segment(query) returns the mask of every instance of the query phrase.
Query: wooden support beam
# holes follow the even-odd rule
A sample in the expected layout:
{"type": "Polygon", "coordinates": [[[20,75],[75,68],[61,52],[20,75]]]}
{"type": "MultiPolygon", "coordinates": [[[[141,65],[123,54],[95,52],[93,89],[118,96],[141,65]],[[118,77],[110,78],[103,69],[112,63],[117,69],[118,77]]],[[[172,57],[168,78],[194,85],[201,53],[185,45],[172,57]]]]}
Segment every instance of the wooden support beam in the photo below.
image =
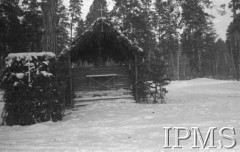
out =
{"type": "Polygon", "coordinates": [[[69,70],[69,79],[70,91],[69,89],[70,93],[70,105],[73,109],[74,105],[74,101],[72,97],[73,90],[72,79],[71,63],[71,56],[69,52],[68,57],[68,62],[69,68],[68,66],[69,70]]]}

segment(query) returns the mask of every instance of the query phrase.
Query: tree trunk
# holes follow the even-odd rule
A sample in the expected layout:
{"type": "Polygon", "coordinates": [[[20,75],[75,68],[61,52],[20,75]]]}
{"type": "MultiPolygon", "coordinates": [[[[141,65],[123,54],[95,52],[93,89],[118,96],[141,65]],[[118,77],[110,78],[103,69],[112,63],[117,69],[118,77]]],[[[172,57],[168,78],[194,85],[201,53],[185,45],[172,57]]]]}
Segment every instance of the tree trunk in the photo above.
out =
{"type": "Polygon", "coordinates": [[[135,72],[134,70],[135,74],[135,80],[134,84],[135,86],[134,85],[135,89],[134,88],[135,91],[135,97],[137,102],[141,102],[139,100],[138,90],[137,86],[138,80],[138,66],[137,68],[138,64],[137,55],[135,55],[134,62],[134,66],[135,70],[134,68],[135,72]]]}
{"type": "Polygon", "coordinates": [[[181,50],[181,43],[180,41],[178,47],[177,60],[177,80],[180,80],[180,64],[181,50]]]}
{"type": "Polygon", "coordinates": [[[229,70],[228,65],[229,65],[226,53],[224,51],[223,56],[224,54],[225,67],[223,71],[224,71],[224,78],[226,79],[229,74],[229,70]]]}
{"type": "Polygon", "coordinates": [[[235,64],[236,70],[236,75],[238,82],[240,80],[239,69],[239,65],[240,51],[240,47],[239,42],[240,44],[239,40],[240,42],[239,33],[240,32],[236,31],[234,33],[234,39],[235,43],[234,43],[236,48],[237,54],[235,55],[237,55],[235,63],[236,65],[235,64]]]}
{"type": "Polygon", "coordinates": [[[233,50],[233,48],[230,44],[230,53],[232,62],[233,70],[233,75],[235,75],[236,71],[236,69],[234,61],[233,50]]]}
{"type": "Polygon", "coordinates": [[[218,51],[217,55],[216,64],[216,75],[222,75],[222,72],[219,68],[219,66],[220,62],[224,62],[222,61],[220,61],[220,53],[218,51]]]}
{"type": "Polygon", "coordinates": [[[70,33],[71,31],[70,36],[70,41],[72,44],[73,38],[73,14],[71,14],[71,22],[70,33]]]}
{"type": "Polygon", "coordinates": [[[173,50],[170,51],[171,58],[171,62],[173,75],[173,79],[176,79],[176,72],[175,68],[174,59],[173,50]]]}
{"type": "MultiPolygon", "coordinates": [[[[193,29],[191,29],[191,43],[192,41],[191,46],[192,56],[192,60],[194,60],[195,62],[196,55],[195,55],[194,42],[193,29]]],[[[195,77],[196,73],[196,69],[194,68],[191,69],[191,67],[190,62],[188,63],[189,69],[188,67],[189,71],[189,76],[196,78],[195,77]]],[[[196,63],[191,63],[194,64],[196,63]]]]}
{"type": "Polygon", "coordinates": [[[186,58],[184,54],[183,61],[183,78],[186,79],[186,58]]]}
{"type": "Polygon", "coordinates": [[[237,35],[238,41],[237,39],[238,45],[238,64],[237,62],[238,66],[238,82],[240,78],[240,68],[239,70],[240,66],[240,34],[237,30],[237,35]]]}
{"type": "Polygon", "coordinates": [[[56,14],[57,2],[59,0],[47,0],[46,2],[42,2],[41,8],[42,8],[44,31],[45,32],[42,39],[42,51],[48,52],[52,52],[56,54],[56,55],[58,54],[57,49],[57,35],[56,37],[57,22],[56,24],[57,18],[56,14]]]}
{"type": "MultiPolygon", "coordinates": [[[[0,50],[0,72],[1,70],[4,66],[4,54],[3,50],[6,50],[4,49],[6,45],[4,44],[2,44],[2,50],[0,50]]],[[[5,33],[1,33],[1,39],[4,39],[5,35],[5,33]]],[[[0,18],[4,17],[3,16],[3,12],[0,12],[0,18]]],[[[3,0],[0,0],[0,4],[4,3],[3,2],[3,0]]]]}
{"type": "Polygon", "coordinates": [[[201,77],[202,75],[202,53],[200,49],[199,48],[199,43],[197,39],[197,45],[198,49],[197,47],[198,57],[198,69],[199,71],[198,72],[200,73],[197,75],[201,77]]]}
{"type": "Polygon", "coordinates": [[[231,1],[233,2],[233,16],[234,20],[235,20],[237,16],[236,11],[236,1],[237,1],[239,0],[235,0],[231,1]]]}
{"type": "MultiPolygon", "coordinates": [[[[235,41],[234,43],[238,53],[236,54],[238,55],[235,62],[236,65],[235,66],[237,80],[239,81],[240,77],[240,75],[239,71],[240,71],[239,67],[240,51],[240,42],[239,31],[238,33],[237,28],[234,33],[234,41],[235,41]]],[[[236,2],[239,0],[233,0],[233,15],[234,21],[232,22],[236,22],[237,14],[236,10],[237,10],[236,2]]]]}

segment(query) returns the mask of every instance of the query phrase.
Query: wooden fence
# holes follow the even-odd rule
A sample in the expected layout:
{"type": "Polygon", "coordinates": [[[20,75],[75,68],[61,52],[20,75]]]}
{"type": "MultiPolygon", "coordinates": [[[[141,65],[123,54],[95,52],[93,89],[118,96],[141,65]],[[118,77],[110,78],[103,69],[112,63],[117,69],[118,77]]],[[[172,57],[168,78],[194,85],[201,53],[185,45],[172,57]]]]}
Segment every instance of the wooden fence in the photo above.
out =
{"type": "MultiPolygon", "coordinates": [[[[124,89],[128,89],[129,87],[129,78],[128,67],[126,66],[106,66],[104,67],[80,67],[72,69],[72,75],[73,87],[74,91],[83,91],[100,90],[115,89],[119,89],[123,88],[124,89]],[[89,79],[85,76],[90,75],[106,75],[108,74],[117,74],[116,78],[115,79],[115,85],[111,85],[113,84],[110,82],[106,83],[106,86],[108,87],[102,87],[97,83],[91,82],[91,86],[89,86],[89,79]]],[[[103,83],[107,81],[107,78],[103,78],[105,77],[101,78],[98,78],[97,82],[98,81],[101,83],[103,83]]]]}

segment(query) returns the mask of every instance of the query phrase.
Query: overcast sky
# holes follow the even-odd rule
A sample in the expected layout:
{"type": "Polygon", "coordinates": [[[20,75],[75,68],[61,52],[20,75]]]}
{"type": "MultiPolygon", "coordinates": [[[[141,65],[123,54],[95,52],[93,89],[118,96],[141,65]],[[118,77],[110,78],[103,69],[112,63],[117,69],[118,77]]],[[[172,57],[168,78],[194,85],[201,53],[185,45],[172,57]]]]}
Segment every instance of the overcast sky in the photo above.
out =
{"type": "MultiPolygon", "coordinates": [[[[228,11],[226,15],[223,16],[219,15],[215,9],[213,9],[209,12],[216,17],[215,18],[213,21],[214,25],[218,35],[224,40],[226,39],[226,31],[228,26],[232,20],[231,15],[232,17],[232,12],[230,11],[228,11]]],[[[93,0],[83,0],[83,6],[82,11],[83,15],[82,15],[84,19],[88,12],[91,4],[92,4],[93,0]]],[[[231,1],[229,0],[213,0],[215,7],[220,7],[220,5],[224,3],[227,4],[231,1]]],[[[113,4],[112,0],[107,0],[108,5],[108,9],[111,10],[113,6],[113,4]]],[[[69,6],[68,5],[68,1],[70,0],[64,0],[65,5],[69,6]]]]}

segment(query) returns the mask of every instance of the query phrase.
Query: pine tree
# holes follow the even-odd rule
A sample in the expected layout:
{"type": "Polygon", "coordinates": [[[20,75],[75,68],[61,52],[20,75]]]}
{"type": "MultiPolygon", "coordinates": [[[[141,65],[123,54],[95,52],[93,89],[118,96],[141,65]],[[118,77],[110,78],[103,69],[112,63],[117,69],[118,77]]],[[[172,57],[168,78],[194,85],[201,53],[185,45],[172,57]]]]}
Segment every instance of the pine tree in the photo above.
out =
{"type": "MultiPolygon", "coordinates": [[[[143,45],[139,45],[145,50],[146,54],[146,58],[147,62],[151,63],[151,58],[157,54],[153,53],[156,51],[157,45],[156,32],[155,34],[156,28],[156,21],[157,15],[155,11],[151,8],[153,4],[154,3],[150,0],[141,0],[141,4],[143,8],[142,16],[140,17],[143,17],[142,24],[143,28],[142,29],[144,34],[143,35],[143,45]]],[[[150,65],[149,63],[149,67],[150,65]]]]}
{"type": "Polygon", "coordinates": [[[3,2],[1,2],[0,5],[0,72],[4,64],[4,61],[3,63],[5,56],[6,58],[6,47],[7,43],[6,38],[7,30],[6,32],[7,26],[7,20],[5,16],[4,18],[5,12],[5,10],[3,6],[3,2]]]}
{"type": "Polygon", "coordinates": [[[175,79],[178,77],[180,77],[176,75],[179,73],[179,67],[177,67],[177,63],[179,56],[179,46],[180,48],[179,41],[179,32],[176,30],[180,29],[180,11],[179,2],[173,0],[169,0],[165,1],[157,0],[155,4],[157,14],[158,14],[157,27],[159,42],[159,46],[163,53],[166,58],[167,58],[169,67],[170,68],[172,72],[171,73],[172,77],[175,79]]]}
{"type": "Polygon", "coordinates": [[[58,15],[58,22],[57,39],[57,47],[58,53],[59,53],[65,50],[69,47],[70,41],[69,33],[68,30],[70,26],[69,22],[68,22],[69,20],[67,12],[67,8],[63,5],[63,0],[59,0],[58,3],[57,13],[58,15]]]}
{"type": "Polygon", "coordinates": [[[71,36],[70,37],[72,42],[74,28],[79,21],[80,19],[81,21],[81,9],[83,1],[81,0],[70,0],[69,3],[70,3],[69,7],[70,19],[70,31],[71,36]]]}
{"type": "Polygon", "coordinates": [[[230,7],[232,8],[233,16],[233,22],[231,23],[230,24],[228,28],[227,35],[228,48],[230,51],[232,55],[232,59],[234,63],[235,75],[236,78],[239,82],[240,78],[240,68],[239,64],[240,60],[240,26],[240,13],[238,12],[240,9],[240,2],[237,0],[231,0],[230,7]]]}
{"type": "Polygon", "coordinates": [[[217,40],[214,45],[214,52],[216,52],[215,61],[216,61],[215,68],[216,73],[219,77],[220,78],[226,79],[231,77],[232,75],[233,77],[233,72],[232,74],[233,69],[232,64],[231,57],[229,53],[228,51],[227,53],[227,46],[225,42],[224,42],[221,38],[217,40]]]}
{"type": "Polygon", "coordinates": [[[116,26],[118,26],[121,31],[130,39],[135,43],[141,47],[142,47],[145,52],[145,55],[148,62],[150,61],[150,59],[151,49],[155,47],[150,47],[150,46],[154,46],[150,43],[155,42],[154,34],[152,32],[152,25],[153,25],[151,21],[152,12],[150,12],[151,1],[146,2],[148,1],[127,0],[123,0],[119,1],[115,0],[115,5],[112,12],[111,13],[111,17],[114,21],[116,26]]]}
{"type": "Polygon", "coordinates": [[[91,6],[90,7],[89,13],[87,14],[85,24],[86,28],[90,26],[97,18],[102,17],[107,17],[108,10],[107,9],[107,4],[106,0],[94,0],[91,6]]]}
{"type": "Polygon", "coordinates": [[[234,21],[235,22],[231,22],[228,28],[227,33],[227,44],[228,50],[231,56],[233,64],[234,70],[234,75],[237,80],[239,80],[239,62],[240,58],[239,55],[240,55],[238,40],[238,34],[236,33],[240,32],[239,24],[240,22],[240,15],[238,15],[234,21]]]}
{"type": "Polygon", "coordinates": [[[25,32],[23,22],[23,12],[19,6],[17,1],[3,1],[0,5],[0,13],[2,17],[0,19],[0,32],[1,30],[0,37],[0,52],[1,58],[5,58],[8,53],[13,52],[21,52],[27,49],[27,40],[25,36],[25,32]]]}
{"type": "Polygon", "coordinates": [[[41,51],[41,40],[43,28],[42,17],[41,12],[39,8],[40,7],[39,3],[35,0],[29,1],[31,0],[24,0],[20,4],[18,0],[6,1],[8,0],[2,0],[0,6],[0,31],[1,29],[0,36],[0,50],[1,66],[3,63],[4,59],[8,53],[15,52],[33,52],[41,51]],[[19,5],[21,4],[22,6],[19,5]]]}
{"type": "Polygon", "coordinates": [[[81,35],[84,31],[85,29],[85,25],[83,20],[81,18],[78,22],[76,29],[76,35],[77,37],[81,35]]]}
{"type": "Polygon", "coordinates": [[[115,22],[115,26],[116,26],[130,39],[144,50],[146,62],[142,63],[137,63],[138,73],[134,75],[133,82],[133,88],[134,96],[137,102],[149,102],[148,95],[153,101],[151,102],[155,103],[159,102],[160,99],[162,104],[163,102],[164,96],[167,91],[165,90],[164,85],[168,84],[168,80],[166,72],[166,66],[164,60],[161,56],[161,52],[157,48],[156,30],[156,26],[157,14],[151,9],[152,5],[152,1],[142,0],[122,0],[120,1],[116,0],[115,5],[113,9],[110,13],[111,15],[111,19],[115,22]],[[148,82],[154,82],[152,84],[148,82]],[[154,91],[151,90],[154,88],[154,91]]]}
{"type": "Polygon", "coordinates": [[[211,15],[210,15],[204,11],[204,7],[206,6],[206,7],[210,5],[210,1],[192,0],[185,0],[183,4],[182,5],[182,21],[184,25],[184,28],[182,36],[182,41],[183,53],[187,55],[191,69],[192,74],[190,75],[194,77],[201,76],[202,76],[203,61],[204,41],[205,43],[204,39],[205,35],[209,32],[207,30],[211,23],[211,15]]]}
{"type": "Polygon", "coordinates": [[[201,73],[202,71],[202,76],[209,76],[218,77],[217,67],[219,63],[218,62],[219,51],[215,50],[215,41],[217,36],[214,28],[212,22],[210,22],[208,26],[205,29],[205,31],[203,36],[203,40],[202,63],[202,68],[203,66],[201,73]]]}
{"type": "Polygon", "coordinates": [[[42,51],[41,48],[41,39],[43,35],[43,26],[42,15],[40,9],[40,2],[37,2],[37,0],[31,0],[33,1],[25,0],[22,3],[23,6],[24,4],[24,12],[23,16],[24,18],[23,23],[25,30],[26,33],[25,36],[26,37],[29,44],[28,50],[25,50],[26,53],[28,51],[33,52],[37,52],[42,51]]]}

